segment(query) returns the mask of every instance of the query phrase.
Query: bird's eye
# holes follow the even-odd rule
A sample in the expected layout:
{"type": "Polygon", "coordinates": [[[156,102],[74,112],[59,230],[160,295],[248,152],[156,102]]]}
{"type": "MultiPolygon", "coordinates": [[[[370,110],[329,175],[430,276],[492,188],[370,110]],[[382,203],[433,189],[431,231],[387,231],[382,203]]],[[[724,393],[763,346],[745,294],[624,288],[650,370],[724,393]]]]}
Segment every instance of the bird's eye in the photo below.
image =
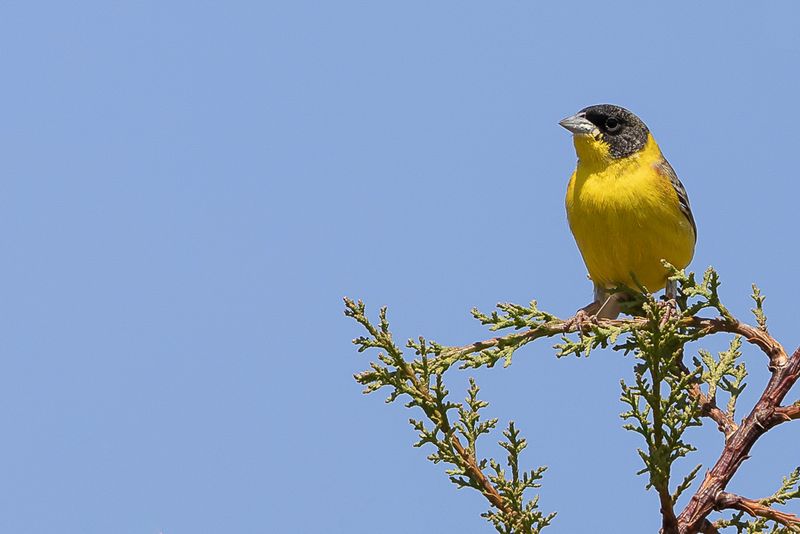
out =
{"type": "Polygon", "coordinates": [[[620,122],[616,119],[612,117],[607,118],[605,123],[605,127],[608,132],[613,133],[618,132],[621,127],[620,122]]]}

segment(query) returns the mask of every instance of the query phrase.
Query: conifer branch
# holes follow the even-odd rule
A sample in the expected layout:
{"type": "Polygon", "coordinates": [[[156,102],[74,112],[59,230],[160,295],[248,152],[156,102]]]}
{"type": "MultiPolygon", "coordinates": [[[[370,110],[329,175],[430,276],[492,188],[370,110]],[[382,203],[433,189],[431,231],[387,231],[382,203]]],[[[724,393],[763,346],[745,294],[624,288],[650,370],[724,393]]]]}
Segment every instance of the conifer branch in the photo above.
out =
{"type": "Polygon", "coordinates": [[[443,462],[451,466],[447,471],[451,481],[460,488],[471,487],[481,492],[491,505],[490,510],[482,515],[502,534],[537,534],[553,520],[555,514],[544,515],[538,508],[538,496],[526,501],[523,496],[526,490],[539,487],[539,482],[545,470],[544,466],[524,473],[519,470],[519,455],[528,444],[511,422],[503,434],[508,440],[499,443],[508,453],[507,464],[511,469],[510,480],[501,464],[493,459],[479,459],[477,452],[477,439],[494,429],[498,419],[482,420],[479,412],[489,404],[478,398],[479,388],[472,378],[466,399],[462,404],[448,401],[449,391],[445,388],[443,376],[448,367],[436,361],[443,347],[420,337],[418,341],[409,340],[406,346],[414,351],[418,358],[407,360],[402,351],[394,342],[389,328],[386,307],[380,309],[378,326],[374,325],[366,315],[364,302],[345,298],[345,315],[356,320],[370,334],[353,340],[360,352],[370,349],[379,349],[378,362],[370,362],[370,370],[355,375],[356,381],[365,386],[364,393],[371,393],[386,386],[391,390],[386,402],[392,402],[403,395],[411,398],[406,407],[419,407],[433,427],[421,420],[409,419],[412,426],[418,433],[419,439],[414,446],[432,445],[435,451],[427,457],[434,463],[443,462]],[[457,422],[451,419],[449,411],[457,411],[457,422]]]}
{"type": "Polygon", "coordinates": [[[800,419],[800,400],[791,405],[787,406],[782,406],[775,409],[776,416],[781,417],[788,421],[789,420],[800,419]]]}
{"type": "MultiPolygon", "coordinates": [[[[467,345],[447,348],[446,357],[466,360],[464,367],[472,367],[472,361],[466,356],[494,349],[503,349],[509,347],[519,348],[530,342],[540,338],[552,337],[560,334],[581,333],[590,334],[597,330],[603,331],[614,330],[619,334],[646,326],[647,322],[643,318],[636,317],[629,319],[593,319],[591,323],[580,327],[570,320],[552,319],[548,321],[533,325],[527,330],[477,341],[467,345]]],[[[728,333],[741,335],[746,341],[757,346],[769,357],[771,366],[782,367],[788,359],[784,347],[768,333],[735,319],[711,318],[692,316],[681,319],[679,326],[694,328],[696,339],[719,333],[728,333]]]]}
{"type": "Polygon", "coordinates": [[[719,458],[716,463],[706,475],[699,488],[679,517],[680,530],[681,534],[692,534],[698,532],[703,521],[715,507],[717,496],[721,493],[740,466],[748,457],[750,451],[757,440],[770,429],[786,421],[785,414],[778,409],[785,396],[800,376],[800,347],[787,361],[784,366],[773,368],[771,377],[764,391],[752,410],[739,427],[726,442],[719,458]]]}
{"type": "Polygon", "coordinates": [[[755,345],[761,349],[769,359],[771,367],[781,367],[786,364],[788,357],[784,347],[766,331],[739,321],[735,319],[693,317],[687,321],[688,325],[697,328],[702,337],[716,333],[729,333],[741,335],[747,342],[755,345]]]}
{"type": "Polygon", "coordinates": [[[462,369],[511,365],[515,351],[538,338],[562,337],[555,347],[557,356],[588,356],[594,349],[610,347],[633,355],[636,361],[633,383],[622,383],[621,399],[627,408],[624,428],[642,435],[646,446],[637,451],[645,466],[639,473],[649,475],[648,485],[659,495],[663,534],[717,534],[721,528],[736,527],[739,532],[765,532],[769,522],[778,523],[770,533],[800,532],[797,517],[770,506],[799,498],[800,469],[794,472],[775,495],[757,501],[728,493],[724,490],[760,436],[781,423],[800,418],[800,403],[781,405],[800,375],[800,348],[790,358],[781,344],[769,334],[760,289],[753,287],[755,327],[737,320],[718,298],[719,279],[714,269],[708,269],[700,280],[667,266],[680,289],[675,302],[660,302],[644,293],[632,304],[632,318],[619,320],[595,319],[587,321],[563,320],[539,309],[535,301],[526,306],[504,303],[488,315],[473,309],[473,316],[492,330],[515,329],[510,333],[462,346],[446,347],[420,338],[407,344],[419,356],[408,361],[392,340],[384,307],[377,327],[366,318],[363,303],[345,299],[347,315],[359,322],[370,335],[354,340],[361,351],[375,347],[382,351],[367,371],[355,375],[367,393],[389,386],[389,402],[404,394],[412,399],[406,405],[419,407],[433,426],[411,420],[420,437],[417,446],[430,444],[436,449],[429,459],[450,464],[449,477],[459,487],[474,487],[486,497],[492,507],[484,515],[501,534],[536,533],[549,524],[555,514],[544,515],[537,509],[538,497],[525,502],[521,496],[526,489],[538,487],[544,467],[521,474],[517,458],[526,443],[511,423],[504,433],[511,478],[497,461],[477,457],[476,440],[496,427],[496,419],[482,420],[478,413],[487,404],[477,398],[478,386],[471,380],[467,398],[463,403],[450,402],[441,377],[454,366],[462,369]],[[725,436],[722,452],[680,514],[673,509],[680,495],[692,486],[701,468],[700,464],[673,486],[672,464],[696,449],[683,439],[687,429],[701,424],[701,418],[711,419],[725,436]],[[741,352],[741,340],[756,346],[768,356],[771,377],[757,402],[740,424],[735,423],[738,397],[744,389],[747,374],[741,352]],[[701,350],[689,368],[684,361],[685,344],[718,333],[735,334],[728,349],[716,355],[701,350]],[[712,512],[727,509],[739,511],[731,518],[712,522],[707,518],[712,512]],[[718,403],[720,395],[728,400],[724,407],[718,403]],[[449,416],[451,410],[458,412],[458,420],[449,416]],[[745,512],[757,519],[744,521],[745,512]],[[709,310],[717,316],[703,317],[709,310]]]}
{"type": "Polygon", "coordinates": [[[720,492],[715,499],[715,507],[717,510],[728,509],[734,509],[742,511],[754,517],[761,518],[774,521],[790,528],[790,532],[800,532],[800,518],[796,515],[777,510],[763,503],[762,501],[749,499],[735,494],[724,492],[720,492]]]}
{"type": "Polygon", "coordinates": [[[697,400],[701,416],[707,417],[713,420],[717,425],[718,430],[724,434],[727,439],[730,435],[739,427],[729,413],[719,408],[716,403],[716,399],[709,396],[702,392],[699,381],[694,381],[691,386],[690,391],[691,396],[697,400]]]}

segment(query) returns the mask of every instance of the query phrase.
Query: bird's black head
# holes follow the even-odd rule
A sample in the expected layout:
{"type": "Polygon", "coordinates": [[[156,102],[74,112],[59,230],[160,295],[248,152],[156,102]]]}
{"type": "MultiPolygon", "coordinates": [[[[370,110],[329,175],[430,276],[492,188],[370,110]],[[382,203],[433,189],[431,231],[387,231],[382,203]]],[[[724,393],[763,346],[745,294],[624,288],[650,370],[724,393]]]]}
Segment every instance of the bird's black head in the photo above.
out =
{"type": "Polygon", "coordinates": [[[608,104],[601,104],[585,108],[576,114],[561,121],[561,125],[576,135],[590,135],[597,141],[607,145],[609,156],[614,159],[624,158],[633,154],[644,148],[648,138],[649,131],[647,127],[635,114],[621,107],[608,104]]]}

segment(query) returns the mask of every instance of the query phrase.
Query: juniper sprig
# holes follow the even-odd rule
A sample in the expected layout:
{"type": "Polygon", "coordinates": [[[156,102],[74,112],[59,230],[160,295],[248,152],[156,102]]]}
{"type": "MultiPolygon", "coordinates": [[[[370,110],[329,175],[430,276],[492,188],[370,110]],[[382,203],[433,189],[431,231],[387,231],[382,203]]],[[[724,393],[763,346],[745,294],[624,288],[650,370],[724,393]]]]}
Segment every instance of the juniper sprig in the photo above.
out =
{"type": "Polygon", "coordinates": [[[711,267],[700,278],[665,264],[679,289],[675,301],[658,301],[646,292],[636,295],[630,319],[594,319],[588,322],[563,320],[539,308],[534,300],[526,306],[502,302],[488,315],[473,309],[472,316],[493,331],[506,331],[503,335],[460,346],[444,346],[422,338],[406,342],[415,355],[409,359],[393,341],[385,308],[380,309],[377,326],[367,318],[364,303],[345,299],[345,314],[359,322],[368,334],[354,340],[360,353],[371,348],[380,351],[368,370],[354,376],[368,394],[383,388],[389,389],[388,403],[404,397],[407,407],[419,408],[425,417],[410,420],[419,437],[415,445],[432,447],[431,462],[446,464],[451,481],[460,488],[472,488],[484,494],[491,507],[483,515],[501,534],[536,533],[550,524],[556,514],[545,514],[538,509],[538,495],[526,500],[525,491],[538,488],[545,467],[524,471],[519,468],[519,456],[527,444],[511,421],[500,444],[508,452],[504,464],[480,455],[479,439],[495,431],[499,419],[482,417],[488,403],[478,397],[479,388],[472,378],[464,402],[452,401],[444,380],[447,371],[511,365],[516,352],[538,338],[561,337],[554,347],[556,356],[590,356],[594,350],[609,348],[634,357],[632,382],[621,381],[624,428],[640,435],[644,445],[637,451],[644,467],[638,472],[648,476],[647,488],[655,491],[659,498],[663,534],[711,533],[731,527],[740,532],[800,532],[800,517],[773,507],[800,499],[800,469],[792,472],[773,496],[752,500],[724,490],[760,436],[779,424],[800,418],[800,401],[783,405],[784,398],[800,376],[800,349],[790,356],[768,332],[763,294],[753,285],[755,327],[739,321],[719,299],[720,278],[711,267]],[[702,466],[698,464],[673,483],[675,462],[696,450],[686,439],[687,430],[712,420],[725,438],[719,458],[706,472],[684,509],[678,514],[674,509],[679,497],[695,486],[702,466]],[[740,424],[736,422],[737,405],[748,375],[744,359],[743,340],[764,352],[771,377],[760,397],[740,424]],[[715,334],[732,335],[728,349],[716,355],[702,349],[687,359],[687,344],[715,334]],[[709,515],[734,509],[734,516],[710,521],[709,515]]]}
{"type": "Polygon", "coordinates": [[[415,357],[409,360],[394,342],[389,327],[386,308],[380,309],[378,327],[367,318],[364,302],[345,299],[346,315],[353,318],[366,329],[368,335],[353,340],[360,352],[374,348],[379,350],[378,361],[370,363],[370,370],[355,375],[356,380],[365,387],[364,393],[370,393],[385,387],[389,389],[388,402],[392,402],[403,396],[407,398],[406,406],[420,408],[425,419],[409,419],[410,423],[419,436],[414,447],[431,446],[434,450],[427,458],[435,464],[442,463],[447,465],[446,473],[457,487],[474,489],[485,495],[491,506],[483,515],[501,534],[535,534],[550,524],[556,514],[545,514],[538,508],[538,497],[527,500],[524,495],[527,490],[537,488],[546,468],[540,467],[520,474],[518,457],[527,444],[511,422],[503,433],[507,440],[499,443],[508,453],[506,461],[510,474],[494,459],[480,457],[478,450],[478,439],[492,432],[498,424],[497,418],[483,419],[481,413],[489,404],[478,397],[479,387],[472,378],[464,402],[451,401],[449,392],[444,383],[444,375],[451,365],[442,355],[443,347],[422,337],[407,342],[406,347],[414,351],[415,357]]]}

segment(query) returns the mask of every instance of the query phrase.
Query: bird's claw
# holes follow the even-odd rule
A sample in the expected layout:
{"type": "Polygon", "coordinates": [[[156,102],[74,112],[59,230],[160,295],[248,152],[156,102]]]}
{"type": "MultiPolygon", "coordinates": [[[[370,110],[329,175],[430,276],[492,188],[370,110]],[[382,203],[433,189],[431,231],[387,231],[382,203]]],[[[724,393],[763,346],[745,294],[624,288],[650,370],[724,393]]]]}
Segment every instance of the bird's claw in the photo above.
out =
{"type": "Polygon", "coordinates": [[[663,328],[669,321],[673,316],[677,316],[679,312],[677,301],[673,298],[667,298],[658,304],[664,309],[662,318],[659,325],[663,328]]]}
{"type": "Polygon", "coordinates": [[[582,333],[588,331],[590,327],[597,324],[597,319],[595,315],[590,315],[585,309],[579,309],[574,316],[565,321],[565,331],[569,331],[574,328],[577,332],[582,333]]]}

